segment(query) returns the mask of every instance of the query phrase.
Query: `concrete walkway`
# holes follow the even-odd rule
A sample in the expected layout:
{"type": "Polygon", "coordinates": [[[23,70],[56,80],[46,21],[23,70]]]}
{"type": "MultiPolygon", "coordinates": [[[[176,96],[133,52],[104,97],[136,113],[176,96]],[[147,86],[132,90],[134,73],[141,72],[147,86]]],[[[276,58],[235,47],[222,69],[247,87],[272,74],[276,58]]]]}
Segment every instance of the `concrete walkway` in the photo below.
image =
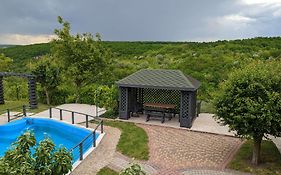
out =
{"type": "Polygon", "coordinates": [[[191,126],[190,130],[203,132],[212,133],[223,135],[235,136],[235,132],[231,132],[229,131],[229,127],[227,126],[222,125],[217,122],[214,118],[214,114],[206,113],[201,113],[195,120],[193,123],[192,128],[191,126]]]}
{"type": "MultiPolygon", "coordinates": [[[[74,111],[79,112],[93,116],[99,115],[97,116],[99,116],[105,113],[106,112],[105,109],[101,108],[96,108],[96,106],[95,105],[81,104],[64,104],[56,107],[59,108],[74,111]],[[96,110],[98,110],[98,114],[96,114],[96,110]]],[[[50,111],[48,110],[41,112],[34,115],[31,117],[48,118],[49,118],[50,114],[50,111]]],[[[71,112],[63,111],[62,116],[63,116],[63,120],[68,122],[71,123],[72,121],[72,116],[71,112]]],[[[82,123],[86,121],[86,117],[85,115],[75,114],[75,122],[73,123],[82,123]]],[[[52,108],[52,117],[59,120],[60,118],[60,111],[57,109],[52,108]]],[[[90,117],[89,120],[91,119],[90,117]]]]}
{"type": "Polygon", "coordinates": [[[142,115],[139,115],[139,117],[132,117],[128,120],[121,120],[123,121],[136,123],[143,124],[147,124],[159,126],[163,126],[181,129],[185,129],[190,130],[204,132],[217,134],[224,135],[234,136],[236,134],[233,132],[229,132],[229,127],[221,125],[213,118],[214,114],[205,113],[201,113],[194,121],[192,126],[190,129],[181,127],[179,125],[179,121],[178,117],[172,118],[172,120],[167,120],[163,123],[162,123],[158,120],[151,120],[147,122],[146,121],[146,116],[142,115]]]}
{"type": "MultiPolygon", "coordinates": [[[[91,175],[95,174],[102,168],[106,166],[111,162],[114,161],[114,158],[116,150],[116,146],[118,143],[121,133],[119,129],[114,128],[106,126],[104,128],[106,133],[102,140],[98,146],[90,155],[86,157],[86,159],[82,161],[79,165],[71,174],[74,175],[91,175]]],[[[94,124],[90,124],[90,127],[94,128],[95,126],[94,124]]]]}

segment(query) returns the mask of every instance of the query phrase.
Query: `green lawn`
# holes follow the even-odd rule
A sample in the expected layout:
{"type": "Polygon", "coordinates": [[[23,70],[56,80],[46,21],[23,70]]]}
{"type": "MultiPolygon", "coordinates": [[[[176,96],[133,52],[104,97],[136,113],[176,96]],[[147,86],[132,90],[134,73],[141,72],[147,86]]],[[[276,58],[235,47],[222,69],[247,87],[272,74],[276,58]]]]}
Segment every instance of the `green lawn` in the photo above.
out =
{"type": "Polygon", "coordinates": [[[246,141],[242,146],[233,159],[228,165],[228,169],[229,168],[241,171],[248,172],[258,175],[280,175],[281,173],[281,156],[278,150],[275,145],[272,141],[264,141],[262,142],[261,153],[261,161],[259,165],[260,166],[255,166],[251,165],[252,147],[252,141],[246,141]]]}
{"type": "MultiPolygon", "coordinates": [[[[23,105],[27,105],[28,108],[29,103],[27,101],[21,100],[23,101],[5,101],[5,104],[0,105],[0,114],[3,113],[5,113],[7,109],[17,108],[17,109],[11,110],[14,111],[22,111],[22,107],[23,105]],[[16,107],[20,107],[18,108],[16,107]]],[[[48,105],[39,103],[37,109],[27,109],[27,112],[36,113],[43,111],[49,108],[49,106],[48,105]]]]}
{"type": "Polygon", "coordinates": [[[134,158],[140,160],[148,160],[149,156],[148,137],[146,133],[143,128],[138,127],[133,123],[124,122],[116,121],[105,121],[105,125],[106,125],[118,128],[121,130],[121,136],[117,146],[117,150],[123,154],[129,157],[134,158]]]}
{"type": "Polygon", "coordinates": [[[118,175],[119,173],[107,167],[105,167],[101,169],[97,174],[98,175],[118,175]]]}

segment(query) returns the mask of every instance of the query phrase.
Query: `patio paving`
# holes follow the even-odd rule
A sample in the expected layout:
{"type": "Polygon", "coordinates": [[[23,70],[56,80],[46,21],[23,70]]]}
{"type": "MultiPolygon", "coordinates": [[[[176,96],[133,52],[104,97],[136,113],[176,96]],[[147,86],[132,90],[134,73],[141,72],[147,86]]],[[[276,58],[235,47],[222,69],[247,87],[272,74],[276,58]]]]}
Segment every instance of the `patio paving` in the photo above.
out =
{"type": "Polygon", "coordinates": [[[165,167],[169,166],[169,169],[178,170],[182,170],[190,167],[195,168],[208,168],[220,170],[224,169],[229,161],[239,148],[242,143],[240,139],[234,137],[224,136],[217,135],[213,134],[202,133],[185,130],[170,128],[157,126],[153,126],[138,124],[138,126],[143,128],[148,133],[149,139],[150,158],[148,162],[152,165],[157,167],[165,169],[165,167]]]}
{"type": "Polygon", "coordinates": [[[247,175],[244,173],[225,169],[225,166],[239,147],[242,142],[238,139],[233,137],[216,135],[171,128],[148,125],[138,124],[138,126],[144,128],[149,136],[150,156],[149,161],[138,161],[127,157],[117,152],[108,166],[116,171],[120,171],[125,168],[130,166],[133,163],[138,163],[148,175],[247,175]],[[180,140],[183,138],[187,140],[184,141],[180,140]]]}

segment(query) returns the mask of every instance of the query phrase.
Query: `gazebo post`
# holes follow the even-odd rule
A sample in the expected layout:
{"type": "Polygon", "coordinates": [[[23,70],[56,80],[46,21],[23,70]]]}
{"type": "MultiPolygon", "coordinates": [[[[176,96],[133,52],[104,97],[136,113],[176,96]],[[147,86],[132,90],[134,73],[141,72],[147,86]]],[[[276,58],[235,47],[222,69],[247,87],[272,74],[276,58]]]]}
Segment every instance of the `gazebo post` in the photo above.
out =
{"type": "Polygon", "coordinates": [[[35,77],[30,77],[28,78],[29,96],[29,100],[30,108],[32,109],[37,108],[37,103],[36,88],[36,84],[35,77]]]}
{"type": "Polygon", "coordinates": [[[192,123],[191,116],[189,116],[190,114],[190,93],[187,91],[181,91],[180,109],[180,127],[183,127],[190,128],[192,123]]]}
{"type": "Polygon", "coordinates": [[[189,110],[190,108],[189,112],[189,116],[191,119],[191,123],[193,120],[196,116],[196,106],[197,108],[196,103],[196,91],[190,91],[189,94],[189,110]]]}
{"type": "Polygon", "coordinates": [[[128,88],[124,87],[120,87],[119,90],[119,118],[122,119],[128,120],[129,118],[129,107],[128,103],[129,101],[129,95],[128,88]]]}
{"type": "Polygon", "coordinates": [[[3,76],[0,76],[0,104],[4,104],[5,103],[4,100],[4,95],[3,82],[3,76]]]}

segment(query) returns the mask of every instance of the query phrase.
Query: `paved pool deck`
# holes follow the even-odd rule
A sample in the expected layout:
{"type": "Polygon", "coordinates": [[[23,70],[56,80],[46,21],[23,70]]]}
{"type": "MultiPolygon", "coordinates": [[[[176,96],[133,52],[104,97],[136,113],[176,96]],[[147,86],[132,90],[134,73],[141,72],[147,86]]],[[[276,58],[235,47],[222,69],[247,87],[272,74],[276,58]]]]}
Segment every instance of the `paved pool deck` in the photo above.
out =
{"type": "MultiPolygon", "coordinates": [[[[64,104],[59,106],[55,107],[57,108],[61,108],[62,109],[74,111],[93,116],[99,116],[105,113],[106,112],[105,109],[101,108],[97,108],[95,105],[81,104],[64,104]],[[97,109],[98,113],[97,115],[96,111],[97,109]]],[[[86,116],[84,115],[79,114],[75,114],[74,119],[75,117],[74,123],[79,124],[77,123],[82,123],[86,122],[86,116]]],[[[31,116],[32,117],[45,118],[49,118],[50,116],[50,111],[48,110],[41,112],[31,116]]],[[[63,111],[62,114],[63,117],[62,117],[64,121],[66,121],[70,123],[72,122],[72,114],[71,112],[63,111]]],[[[58,109],[52,108],[52,118],[54,118],[58,120],[60,119],[60,112],[58,109]]],[[[90,117],[89,120],[91,119],[90,117]]]]}
{"type": "MultiPolygon", "coordinates": [[[[90,115],[96,117],[94,116],[99,116],[105,113],[107,111],[103,108],[98,108],[94,105],[82,104],[65,104],[61,105],[55,107],[57,108],[61,108],[62,109],[74,111],[90,115]],[[96,109],[99,112],[97,113],[96,114],[96,109]]],[[[27,113],[27,116],[41,118],[49,118],[50,116],[50,112],[49,110],[45,110],[36,114],[31,113],[27,113]]],[[[73,123],[79,124],[77,123],[82,123],[86,122],[86,118],[85,115],[77,114],[75,114],[75,122],[73,123]]],[[[68,122],[71,123],[72,121],[72,116],[71,112],[63,111],[62,116],[63,116],[63,120],[68,122]]],[[[57,109],[52,108],[52,118],[59,120],[60,118],[60,111],[57,109]]],[[[0,115],[0,125],[8,122],[7,113],[5,113],[0,115]]],[[[20,112],[15,112],[11,111],[10,114],[13,115],[20,112]]],[[[89,120],[91,119],[90,117],[89,120]]]]}

